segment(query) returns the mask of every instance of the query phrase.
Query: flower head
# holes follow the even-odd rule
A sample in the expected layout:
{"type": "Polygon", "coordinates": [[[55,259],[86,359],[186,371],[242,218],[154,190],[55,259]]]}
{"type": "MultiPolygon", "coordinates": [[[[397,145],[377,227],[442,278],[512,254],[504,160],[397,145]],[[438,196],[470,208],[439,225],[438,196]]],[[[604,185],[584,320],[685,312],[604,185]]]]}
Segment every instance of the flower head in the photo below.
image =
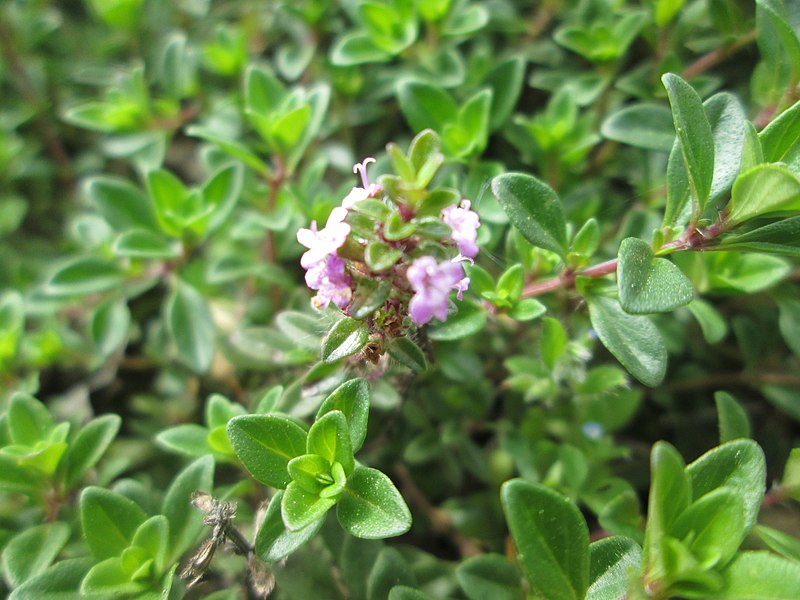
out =
{"type": "Polygon", "coordinates": [[[409,314],[414,322],[421,325],[430,321],[434,316],[443,321],[447,318],[448,300],[450,292],[454,289],[458,290],[459,299],[469,283],[469,279],[464,277],[464,268],[459,262],[445,261],[438,264],[432,256],[424,256],[415,260],[409,267],[407,271],[407,278],[415,293],[409,304],[409,314]]]}
{"type": "Polygon", "coordinates": [[[312,222],[310,229],[300,229],[297,233],[297,241],[309,250],[302,255],[300,263],[303,268],[308,269],[330,256],[335,256],[336,252],[344,243],[351,229],[350,225],[344,222],[347,215],[347,210],[341,207],[337,207],[331,213],[324,228],[318,232],[316,222],[312,222]]]}
{"type": "Polygon", "coordinates": [[[353,187],[346,197],[342,200],[342,207],[348,209],[352,208],[354,204],[365,199],[378,197],[383,192],[382,187],[378,184],[370,183],[367,176],[367,165],[376,162],[374,158],[368,156],[363,162],[355,164],[352,172],[360,174],[363,187],[353,187]]]}
{"type": "Polygon", "coordinates": [[[477,213],[469,208],[471,204],[469,200],[462,200],[460,207],[450,206],[442,210],[441,217],[444,223],[451,227],[452,233],[449,239],[453,240],[457,245],[460,255],[465,258],[470,259],[474,258],[478,252],[478,247],[476,243],[477,235],[477,230],[480,225],[479,217],[477,213]]]}
{"type": "Polygon", "coordinates": [[[307,270],[305,278],[308,287],[318,292],[312,300],[313,305],[319,309],[325,309],[331,301],[340,308],[346,306],[352,298],[352,282],[346,272],[344,261],[336,255],[330,255],[325,259],[313,265],[307,270]]]}

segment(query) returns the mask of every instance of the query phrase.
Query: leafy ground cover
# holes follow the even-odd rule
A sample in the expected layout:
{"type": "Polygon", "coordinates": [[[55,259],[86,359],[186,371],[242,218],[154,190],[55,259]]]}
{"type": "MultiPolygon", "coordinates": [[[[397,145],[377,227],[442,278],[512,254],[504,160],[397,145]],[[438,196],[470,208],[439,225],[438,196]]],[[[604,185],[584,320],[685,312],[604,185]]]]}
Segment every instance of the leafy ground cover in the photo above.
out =
{"type": "Polygon", "coordinates": [[[14,0],[0,6],[0,559],[4,590],[13,600],[58,598],[501,599],[793,599],[800,596],[800,285],[800,5],[790,0],[238,0],[14,0]]]}

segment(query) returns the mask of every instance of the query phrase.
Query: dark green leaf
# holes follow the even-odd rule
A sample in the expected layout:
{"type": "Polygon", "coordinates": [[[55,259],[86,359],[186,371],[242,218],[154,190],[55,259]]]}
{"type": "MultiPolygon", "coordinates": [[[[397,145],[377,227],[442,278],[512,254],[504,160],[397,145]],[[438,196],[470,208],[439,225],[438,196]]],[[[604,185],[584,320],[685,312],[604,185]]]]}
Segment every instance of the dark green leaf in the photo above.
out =
{"type": "Polygon", "coordinates": [[[107,291],[118,286],[123,282],[124,273],[116,265],[98,257],[82,257],[71,260],[60,267],[49,279],[45,285],[45,290],[48,294],[60,296],[87,295],[107,291]]]}
{"type": "Polygon", "coordinates": [[[566,255],[567,243],[566,224],[562,206],[557,194],[546,184],[530,175],[518,173],[508,173],[494,178],[492,182],[492,190],[512,223],[532,245],[553,251],[563,257],[566,255]]]}
{"type": "Polygon", "coordinates": [[[278,488],[283,488],[291,481],[286,467],[290,460],[305,453],[306,445],[306,432],[293,421],[285,417],[274,415],[244,415],[233,419],[228,423],[227,428],[231,443],[238,458],[255,479],[266,485],[278,488]]]}
{"type": "Polygon", "coordinates": [[[398,249],[392,248],[386,243],[377,241],[371,243],[366,247],[365,256],[366,263],[370,270],[377,273],[389,269],[399,260],[402,255],[402,251],[398,249]]]}
{"type": "Polygon", "coordinates": [[[784,111],[764,128],[759,135],[759,139],[763,148],[763,159],[769,162],[782,162],[788,164],[793,171],[797,172],[800,168],[800,100],[791,107],[784,111]]]}
{"type": "Polygon", "coordinates": [[[483,329],[487,320],[485,309],[477,305],[465,301],[458,304],[458,312],[454,315],[449,316],[445,322],[441,323],[437,323],[429,328],[428,335],[430,339],[441,341],[450,341],[464,338],[477,333],[483,329]]]}
{"type": "Polygon", "coordinates": [[[384,305],[392,289],[392,284],[390,280],[378,280],[365,278],[358,283],[350,309],[351,316],[356,319],[363,319],[369,316],[384,305]]]}
{"type": "MultiPolygon", "coordinates": [[[[431,84],[413,80],[405,80],[398,83],[398,99],[403,113],[413,130],[420,131],[429,128],[441,133],[446,125],[454,119],[458,112],[458,107],[450,95],[440,88],[431,84]]],[[[415,165],[419,172],[420,166],[415,165]]]]}
{"type": "Polygon", "coordinates": [[[592,325],[602,343],[634,377],[646,385],[654,387],[662,381],[666,371],[667,353],[660,332],[647,317],[630,315],[624,311],[616,300],[603,297],[588,297],[590,317],[592,325]]]}
{"type": "Polygon", "coordinates": [[[675,141],[675,129],[670,111],[662,105],[650,104],[636,104],[624,108],[608,117],[602,124],[601,131],[606,138],[641,148],[660,151],[669,152],[675,141]]]}
{"type": "Polygon", "coordinates": [[[196,490],[210,493],[213,489],[214,460],[212,456],[206,455],[194,461],[184,468],[172,482],[166,492],[162,506],[161,513],[166,516],[169,522],[169,534],[171,554],[170,562],[174,562],[187,550],[196,543],[203,526],[201,513],[193,509],[191,503],[192,495],[196,490]]]}
{"type": "Polygon", "coordinates": [[[346,317],[335,323],[322,342],[321,354],[323,362],[331,363],[355,354],[368,342],[368,332],[364,323],[355,319],[346,317]]]}
{"type": "Polygon", "coordinates": [[[427,364],[423,351],[412,341],[406,337],[401,337],[393,339],[387,349],[390,356],[401,364],[407,367],[416,373],[420,373],[426,370],[427,364]]]}
{"type": "Polygon", "coordinates": [[[128,338],[131,319],[131,315],[126,302],[119,300],[115,301],[111,300],[100,305],[94,313],[89,328],[92,341],[97,352],[104,357],[110,356],[124,344],[128,338]]]}
{"type": "Polygon", "coordinates": [[[726,321],[718,311],[709,303],[699,298],[695,298],[687,306],[699,324],[705,339],[709,344],[715,344],[721,341],[727,334],[728,329],[726,321]]]}
{"type": "Polygon", "coordinates": [[[662,76],[662,81],[667,90],[672,110],[674,124],[684,160],[694,198],[700,212],[703,209],[709,197],[714,173],[715,158],[714,153],[714,142],[711,128],[698,93],[687,83],[676,74],[668,73],[662,76]]]}
{"type": "Polygon", "coordinates": [[[519,55],[496,64],[484,79],[483,84],[489,86],[493,90],[492,99],[492,107],[489,127],[492,132],[499,129],[508,119],[517,103],[521,92],[525,68],[525,59],[519,55]]]}
{"type": "Polygon", "coordinates": [[[490,598],[494,600],[518,600],[521,596],[520,575],[512,563],[505,557],[498,554],[488,553],[468,558],[460,563],[456,570],[456,578],[465,595],[471,600],[482,600],[490,598]]]}
{"type": "Polygon", "coordinates": [[[502,484],[501,499],[508,526],[517,551],[520,564],[534,593],[546,600],[583,600],[588,586],[589,564],[589,543],[588,528],[577,506],[567,498],[547,487],[519,479],[515,479],[502,484]]]}
{"type": "Polygon", "coordinates": [[[189,284],[178,278],[165,304],[165,318],[168,330],[180,360],[195,371],[200,373],[204,372],[209,368],[215,352],[215,340],[216,334],[213,319],[205,297],[189,284]]]}
{"type": "Polygon", "coordinates": [[[390,547],[385,547],[379,553],[371,571],[368,579],[366,600],[382,600],[389,597],[392,588],[400,585],[416,587],[416,579],[410,566],[397,549],[390,547]]]}

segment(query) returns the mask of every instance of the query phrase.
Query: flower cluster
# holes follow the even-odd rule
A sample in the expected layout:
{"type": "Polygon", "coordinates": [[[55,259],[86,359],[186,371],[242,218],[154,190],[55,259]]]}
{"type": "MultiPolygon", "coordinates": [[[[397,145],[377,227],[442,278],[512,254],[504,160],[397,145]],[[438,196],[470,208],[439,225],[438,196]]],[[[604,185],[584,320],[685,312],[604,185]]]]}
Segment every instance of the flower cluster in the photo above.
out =
{"type": "MultiPolygon", "coordinates": [[[[439,218],[446,227],[438,234],[416,234],[422,223],[431,221],[430,212],[423,219],[416,216],[429,193],[417,190],[414,201],[407,200],[394,184],[389,193],[379,184],[370,182],[367,176],[367,166],[376,160],[368,158],[354,166],[354,173],[360,174],[362,186],[351,189],[340,205],[332,211],[323,229],[318,230],[315,221],[310,228],[298,230],[297,241],[308,249],[299,260],[306,273],[305,279],[309,288],[317,292],[311,303],[320,310],[332,303],[349,315],[353,306],[359,306],[357,316],[376,326],[385,320],[380,315],[408,316],[412,324],[423,325],[435,318],[442,321],[447,319],[452,291],[460,301],[469,285],[469,279],[465,274],[463,262],[471,263],[478,253],[477,236],[480,221],[469,200],[454,198],[454,203],[441,210],[439,218]],[[369,317],[364,317],[362,291],[377,289],[384,291],[383,295],[372,293],[368,298],[378,297],[378,303],[367,310],[369,317]],[[368,205],[367,200],[380,201],[379,212],[375,208],[376,204],[368,205]],[[352,229],[355,223],[359,224],[357,236],[352,229]],[[363,224],[372,222],[372,232],[363,224]],[[408,234],[397,234],[398,227],[408,234]],[[357,217],[350,217],[350,212],[358,213],[357,217]]],[[[375,331],[376,335],[385,336],[385,332],[375,331]]]]}

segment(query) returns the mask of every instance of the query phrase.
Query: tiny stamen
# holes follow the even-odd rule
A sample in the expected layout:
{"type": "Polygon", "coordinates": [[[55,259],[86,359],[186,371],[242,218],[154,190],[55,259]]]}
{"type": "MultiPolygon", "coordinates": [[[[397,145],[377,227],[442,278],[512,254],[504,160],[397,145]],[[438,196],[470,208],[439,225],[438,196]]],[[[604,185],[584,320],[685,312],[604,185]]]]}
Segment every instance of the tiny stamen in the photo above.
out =
{"type": "Polygon", "coordinates": [[[360,163],[355,164],[353,168],[353,172],[359,174],[361,178],[362,184],[364,189],[368,189],[370,184],[367,175],[367,165],[371,163],[375,163],[377,161],[372,157],[367,157],[360,163]]]}

